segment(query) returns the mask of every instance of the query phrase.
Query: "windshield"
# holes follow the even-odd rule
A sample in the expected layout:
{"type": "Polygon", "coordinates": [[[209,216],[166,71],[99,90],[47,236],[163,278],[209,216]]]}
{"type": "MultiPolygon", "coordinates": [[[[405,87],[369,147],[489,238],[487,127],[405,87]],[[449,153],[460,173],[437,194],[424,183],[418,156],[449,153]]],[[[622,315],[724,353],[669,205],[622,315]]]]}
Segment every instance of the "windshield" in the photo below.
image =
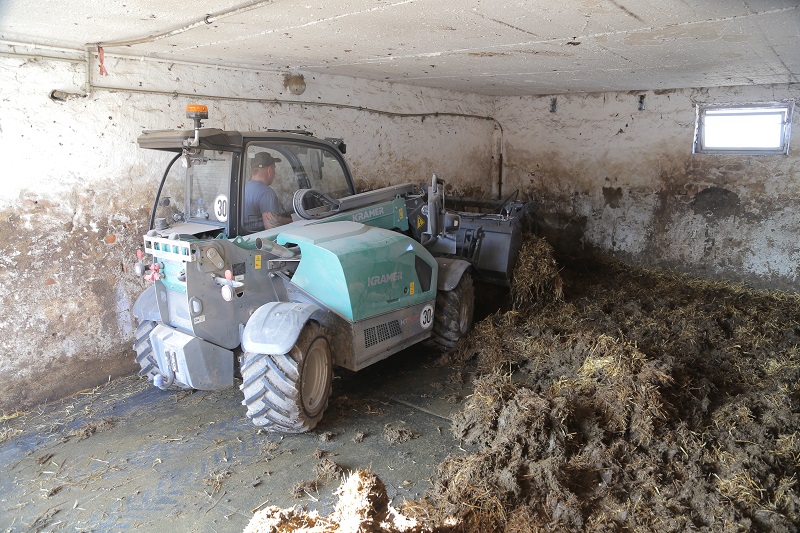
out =
{"type": "Polygon", "coordinates": [[[189,218],[198,221],[206,221],[219,225],[224,226],[228,219],[229,192],[231,173],[232,153],[208,150],[202,150],[199,154],[188,156],[189,163],[186,182],[187,191],[186,195],[189,200],[189,218]]]}
{"type": "Polygon", "coordinates": [[[299,189],[314,189],[334,198],[341,198],[352,194],[345,167],[334,151],[325,146],[286,141],[260,141],[247,144],[245,166],[243,177],[244,185],[244,196],[242,218],[243,227],[248,231],[260,231],[265,229],[263,214],[267,212],[274,213],[281,223],[289,221],[293,211],[292,200],[294,193],[299,189]],[[263,166],[274,167],[268,173],[260,171],[263,166]]]}
{"type": "Polygon", "coordinates": [[[183,157],[171,167],[157,204],[156,218],[165,218],[169,224],[188,221],[208,223],[223,228],[228,219],[229,189],[231,175],[232,153],[209,150],[200,150],[193,154],[183,157]]]}

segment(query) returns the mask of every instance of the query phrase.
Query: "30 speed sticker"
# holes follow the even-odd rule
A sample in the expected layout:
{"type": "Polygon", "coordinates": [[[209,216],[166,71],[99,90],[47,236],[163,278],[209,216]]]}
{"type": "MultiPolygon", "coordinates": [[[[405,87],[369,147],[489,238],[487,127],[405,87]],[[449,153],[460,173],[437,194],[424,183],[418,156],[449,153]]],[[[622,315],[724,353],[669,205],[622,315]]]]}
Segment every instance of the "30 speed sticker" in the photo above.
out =
{"type": "Polygon", "coordinates": [[[420,316],[420,322],[421,326],[425,329],[429,329],[433,324],[433,307],[429,304],[422,309],[420,316]]]}

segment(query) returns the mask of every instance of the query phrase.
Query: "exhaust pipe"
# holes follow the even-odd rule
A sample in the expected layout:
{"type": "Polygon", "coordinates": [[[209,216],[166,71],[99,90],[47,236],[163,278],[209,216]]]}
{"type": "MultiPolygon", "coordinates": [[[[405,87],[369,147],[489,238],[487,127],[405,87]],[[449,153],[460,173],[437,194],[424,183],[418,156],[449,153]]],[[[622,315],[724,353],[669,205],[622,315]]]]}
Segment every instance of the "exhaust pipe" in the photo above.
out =
{"type": "Polygon", "coordinates": [[[275,242],[268,239],[257,238],[255,242],[256,248],[260,250],[265,251],[284,259],[289,259],[293,258],[297,255],[296,252],[289,249],[275,242]]]}

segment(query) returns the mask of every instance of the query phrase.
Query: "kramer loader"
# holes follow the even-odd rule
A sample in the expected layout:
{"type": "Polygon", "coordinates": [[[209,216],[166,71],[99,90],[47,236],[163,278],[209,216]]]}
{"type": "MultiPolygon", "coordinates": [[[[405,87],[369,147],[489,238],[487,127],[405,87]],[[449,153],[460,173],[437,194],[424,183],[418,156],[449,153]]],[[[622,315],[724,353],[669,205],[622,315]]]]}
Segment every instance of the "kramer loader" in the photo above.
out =
{"type": "Polygon", "coordinates": [[[206,106],[188,105],[187,116],[195,122],[192,130],[144,131],[137,140],[140,147],[175,153],[158,186],[147,232],[134,271],[150,283],[132,308],[138,321],[134,348],[141,373],[160,389],[214,390],[233,386],[235,373],[240,372],[246,413],[253,423],[275,432],[300,433],[314,428],[323,416],[331,391],[334,365],[356,372],[418,342],[426,342],[444,350],[453,348],[472,326],[474,303],[473,279],[508,285],[520,243],[521,202],[507,202],[497,214],[456,213],[445,209],[444,185],[434,174],[429,185],[403,184],[356,194],[353,178],[343,156],[347,147],[341,139],[320,139],[304,131],[272,131],[245,133],[201,127],[208,114],[206,106]],[[244,188],[256,155],[266,151],[277,162],[272,186],[293,222],[267,230],[244,214],[244,188]]]}

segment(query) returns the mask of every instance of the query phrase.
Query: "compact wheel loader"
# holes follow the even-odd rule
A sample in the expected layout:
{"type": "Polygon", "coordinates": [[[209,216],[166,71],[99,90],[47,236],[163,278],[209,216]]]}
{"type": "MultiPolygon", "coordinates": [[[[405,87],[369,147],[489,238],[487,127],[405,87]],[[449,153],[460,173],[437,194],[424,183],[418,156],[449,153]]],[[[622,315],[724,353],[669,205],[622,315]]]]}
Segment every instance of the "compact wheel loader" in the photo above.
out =
{"type": "Polygon", "coordinates": [[[249,133],[203,128],[201,121],[209,118],[206,106],[188,106],[186,115],[195,122],[192,130],[144,131],[137,140],[140,147],[175,153],[158,187],[143,248],[133,270],[150,283],[132,309],[138,321],[134,350],[143,375],[159,388],[213,390],[233,386],[236,370],[241,371],[243,404],[253,423],[273,431],[296,433],[313,429],[323,416],[331,391],[334,364],[355,372],[422,341],[443,349],[453,348],[472,326],[474,303],[473,279],[508,285],[519,247],[521,202],[507,202],[497,214],[456,213],[444,209],[444,184],[434,175],[429,185],[402,184],[358,194],[343,155],[347,149],[342,139],[319,139],[304,131],[270,131],[249,133]],[[244,209],[244,192],[256,155],[265,152],[276,162],[272,188],[287,211],[281,214],[292,223],[268,229],[244,209]]]}

